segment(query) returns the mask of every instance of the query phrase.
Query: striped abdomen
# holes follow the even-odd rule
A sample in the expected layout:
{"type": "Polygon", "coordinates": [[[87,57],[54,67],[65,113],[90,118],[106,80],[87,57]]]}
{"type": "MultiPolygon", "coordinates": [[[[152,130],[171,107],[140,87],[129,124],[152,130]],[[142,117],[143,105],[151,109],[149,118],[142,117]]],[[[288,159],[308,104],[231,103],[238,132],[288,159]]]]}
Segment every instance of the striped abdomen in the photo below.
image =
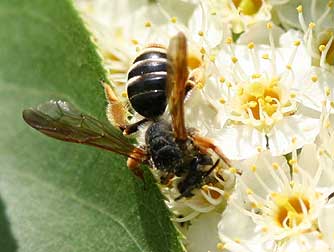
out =
{"type": "Polygon", "coordinates": [[[134,110],[146,118],[155,118],[163,114],[165,110],[167,101],[166,98],[167,59],[166,50],[159,47],[151,47],[144,50],[134,61],[134,63],[130,69],[128,74],[127,91],[129,100],[134,110]]]}

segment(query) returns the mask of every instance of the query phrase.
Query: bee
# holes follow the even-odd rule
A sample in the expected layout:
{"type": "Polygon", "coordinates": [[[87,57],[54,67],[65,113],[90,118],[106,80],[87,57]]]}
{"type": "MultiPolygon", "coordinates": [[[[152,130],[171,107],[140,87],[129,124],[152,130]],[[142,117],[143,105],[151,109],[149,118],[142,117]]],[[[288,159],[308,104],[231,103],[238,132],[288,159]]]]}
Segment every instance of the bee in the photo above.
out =
{"type": "Polygon", "coordinates": [[[125,125],[126,121],[121,114],[122,107],[111,89],[105,84],[106,95],[111,105],[115,118],[115,125],[104,123],[87,114],[82,113],[67,101],[49,101],[34,108],[23,110],[23,119],[32,127],[46,135],[64,141],[90,145],[124,155],[128,157],[127,165],[137,176],[142,177],[142,172],[139,166],[142,163],[149,164],[161,172],[161,184],[167,184],[174,177],[180,177],[177,187],[180,194],[176,199],[193,196],[193,190],[211,182],[210,174],[218,165],[221,159],[229,166],[229,161],[218,147],[214,144],[212,140],[199,135],[195,129],[189,129],[185,128],[184,111],[184,100],[186,92],[187,81],[189,77],[187,66],[187,42],[183,33],[179,33],[170,40],[167,53],[159,50],[148,51],[138,56],[129,72],[128,94],[130,102],[135,110],[145,117],[142,121],[133,125],[125,125]],[[130,131],[134,131],[144,121],[151,121],[145,133],[145,146],[136,146],[115,126],[124,127],[130,131]],[[171,123],[161,117],[168,103],[171,119],[171,123]],[[214,163],[210,151],[216,152],[219,157],[214,163]]]}

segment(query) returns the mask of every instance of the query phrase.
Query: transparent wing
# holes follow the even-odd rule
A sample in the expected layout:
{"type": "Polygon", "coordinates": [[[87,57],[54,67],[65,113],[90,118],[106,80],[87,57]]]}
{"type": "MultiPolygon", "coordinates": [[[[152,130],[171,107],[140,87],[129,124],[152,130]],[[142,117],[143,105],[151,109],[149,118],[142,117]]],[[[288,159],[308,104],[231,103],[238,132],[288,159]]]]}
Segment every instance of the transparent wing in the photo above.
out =
{"type": "Polygon", "coordinates": [[[90,116],[82,113],[71,104],[65,101],[56,101],[52,100],[38,106],[37,108],[31,108],[23,111],[23,119],[32,127],[46,135],[63,141],[78,143],[90,145],[137,159],[139,154],[145,155],[145,151],[134,146],[129,139],[124,136],[115,128],[110,125],[105,124],[90,116]]]}
{"type": "Polygon", "coordinates": [[[176,139],[185,141],[187,138],[187,134],[185,126],[184,117],[184,99],[186,86],[186,82],[188,77],[187,62],[187,45],[186,38],[184,34],[180,32],[174,37],[170,41],[167,53],[168,62],[167,75],[167,93],[169,109],[171,114],[172,120],[172,124],[174,132],[176,139]]]}

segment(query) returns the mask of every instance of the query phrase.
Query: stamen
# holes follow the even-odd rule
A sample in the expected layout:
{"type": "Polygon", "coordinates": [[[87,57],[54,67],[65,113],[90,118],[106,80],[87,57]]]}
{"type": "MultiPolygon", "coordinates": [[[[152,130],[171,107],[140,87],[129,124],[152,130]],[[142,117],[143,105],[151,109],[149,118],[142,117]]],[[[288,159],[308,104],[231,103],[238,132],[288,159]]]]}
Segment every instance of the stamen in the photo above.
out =
{"type": "Polygon", "coordinates": [[[322,23],[328,15],[332,9],[333,7],[333,1],[331,0],[329,2],[328,0],[327,8],[326,10],[318,20],[317,23],[318,26],[320,27],[322,23]]]}
{"type": "Polygon", "coordinates": [[[269,31],[269,40],[272,53],[272,57],[271,61],[272,67],[272,73],[275,77],[277,75],[276,72],[276,57],[275,46],[273,34],[272,32],[273,24],[269,22],[268,24],[267,22],[267,28],[269,31]]]}
{"type": "Polygon", "coordinates": [[[249,51],[254,67],[256,72],[259,72],[259,61],[257,57],[257,55],[256,55],[254,50],[255,46],[254,42],[250,42],[248,45],[249,51]]]}
{"type": "MultiPolygon", "coordinates": [[[[268,169],[268,170],[273,178],[280,187],[281,188],[285,188],[285,186],[284,181],[282,181],[273,169],[268,169]]],[[[266,166],[269,167],[271,166],[269,162],[265,157],[263,160],[266,166]]]]}
{"type": "Polygon", "coordinates": [[[304,33],[306,33],[307,29],[307,28],[303,14],[303,9],[302,5],[300,5],[295,9],[297,9],[299,22],[301,26],[304,33]]]}
{"type": "Polygon", "coordinates": [[[291,70],[292,67],[291,67],[294,60],[299,46],[301,42],[299,40],[295,40],[297,41],[294,41],[294,45],[295,47],[290,57],[287,65],[291,66],[290,67],[290,68],[287,69],[291,70]]]}
{"type": "MultiPolygon", "coordinates": [[[[322,68],[326,68],[327,56],[330,49],[334,40],[334,36],[333,35],[327,43],[325,47],[325,45],[320,45],[319,48],[320,53],[321,51],[320,65],[322,68]]],[[[329,62],[328,62],[329,64],[331,63],[329,62]]]]}

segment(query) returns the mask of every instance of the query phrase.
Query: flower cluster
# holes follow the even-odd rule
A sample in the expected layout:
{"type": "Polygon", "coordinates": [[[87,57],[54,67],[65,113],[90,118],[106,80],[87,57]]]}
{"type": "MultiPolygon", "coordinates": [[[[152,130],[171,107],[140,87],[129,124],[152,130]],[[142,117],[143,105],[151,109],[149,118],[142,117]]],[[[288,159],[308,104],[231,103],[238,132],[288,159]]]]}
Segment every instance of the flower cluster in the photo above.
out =
{"type": "MultiPolygon", "coordinates": [[[[334,0],[267,0],[145,1],[77,0],[76,4],[86,22],[102,58],[115,94],[123,103],[127,101],[126,85],[128,72],[137,54],[145,47],[152,44],[167,47],[170,40],[178,31],[184,33],[187,39],[189,80],[191,87],[184,102],[185,122],[188,129],[194,129],[214,144],[232,162],[228,166],[221,163],[211,172],[212,181],[193,190],[192,197],[178,198],[178,176],[173,177],[169,182],[159,185],[168,207],[174,214],[174,222],[183,224],[178,227],[186,235],[185,246],[190,252],[223,251],[239,252],[272,251],[334,251],[334,122],[332,117],[334,106],[334,0]]],[[[130,122],[135,122],[143,118],[131,111],[130,122]]],[[[153,168],[153,173],[159,181],[161,171],[153,168]]],[[[146,141],[139,133],[136,138],[141,145],[146,141]]],[[[163,117],[170,118],[167,112],[163,117]]]]}

